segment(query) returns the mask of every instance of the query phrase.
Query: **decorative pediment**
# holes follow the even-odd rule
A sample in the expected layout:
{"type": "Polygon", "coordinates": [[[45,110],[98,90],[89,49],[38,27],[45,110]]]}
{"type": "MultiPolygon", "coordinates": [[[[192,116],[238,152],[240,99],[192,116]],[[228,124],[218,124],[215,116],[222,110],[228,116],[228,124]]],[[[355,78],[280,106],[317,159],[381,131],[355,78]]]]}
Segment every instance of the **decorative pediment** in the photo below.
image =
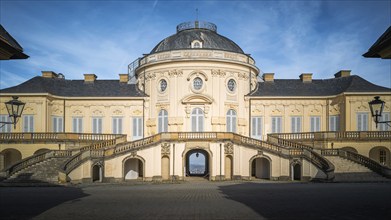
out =
{"type": "Polygon", "coordinates": [[[212,104],[214,102],[213,98],[203,94],[192,94],[183,98],[181,101],[184,104],[197,104],[195,105],[204,104],[212,104]]]}
{"type": "Polygon", "coordinates": [[[191,81],[189,80],[194,77],[201,76],[203,77],[205,81],[208,81],[208,78],[206,74],[202,72],[198,71],[193,71],[195,72],[190,73],[187,78],[187,81],[191,81]]]}

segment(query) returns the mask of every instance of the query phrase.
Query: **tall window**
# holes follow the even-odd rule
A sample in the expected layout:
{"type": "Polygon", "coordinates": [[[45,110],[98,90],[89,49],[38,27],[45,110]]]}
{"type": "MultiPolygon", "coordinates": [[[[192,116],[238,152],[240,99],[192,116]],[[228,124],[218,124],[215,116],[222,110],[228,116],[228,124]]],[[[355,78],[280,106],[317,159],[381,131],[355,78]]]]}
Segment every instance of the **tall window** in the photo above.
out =
{"type": "Polygon", "coordinates": [[[74,133],[82,133],[83,131],[83,122],[82,124],[83,120],[82,119],[84,118],[80,117],[73,117],[72,120],[72,128],[74,129],[72,129],[74,133]]]}
{"type": "Polygon", "coordinates": [[[162,110],[159,112],[158,119],[158,133],[165,132],[169,131],[168,130],[168,114],[166,110],[162,110]]]}
{"type": "Polygon", "coordinates": [[[379,160],[380,164],[385,165],[387,161],[387,158],[386,151],[382,149],[380,150],[379,151],[379,160]]]}
{"type": "Polygon", "coordinates": [[[204,115],[203,111],[199,108],[194,108],[191,115],[192,125],[192,131],[195,132],[202,132],[204,129],[204,115]]]}
{"type": "Polygon", "coordinates": [[[113,134],[122,134],[122,117],[113,117],[112,120],[112,130],[113,134]]]}
{"type": "MultiPolygon", "coordinates": [[[[0,132],[3,133],[11,132],[12,126],[11,124],[2,124],[4,125],[0,125],[0,132]]],[[[3,122],[11,122],[11,117],[10,119],[9,115],[0,115],[0,121],[3,122]]]]}
{"type": "Polygon", "coordinates": [[[301,117],[297,116],[293,116],[292,118],[291,116],[291,131],[292,133],[296,133],[301,132],[301,117]]]}
{"type": "Polygon", "coordinates": [[[23,132],[33,132],[34,130],[34,119],[33,115],[24,115],[23,118],[23,132]]]}
{"type": "MultiPolygon", "coordinates": [[[[379,120],[382,121],[390,121],[390,112],[383,112],[382,115],[379,120]]],[[[390,129],[390,128],[387,124],[383,123],[382,124],[378,124],[378,130],[381,131],[389,131],[390,129]]]]}
{"type": "Polygon", "coordinates": [[[53,132],[63,132],[63,118],[58,116],[53,116],[52,119],[52,128],[53,132]]]}
{"type": "Polygon", "coordinates": [[[230,109],[227,113],[226,118],[226,128],[227,132],[236,132],[236,112],[234,110],[230,109]]]}
{"type": "Polygon", "coordinates": [[[321,120],[320,116],[311,116],[310,119],[310,124],[311,122],[310,126],[311,132],[319,132],[321,130],[320,127],[320,118],[321,120]]]}
{"type": "Polygon", "coordinates": [[[132,132],[133,136],[133,140],[141,139],[143,136],[143,124],[142,117],[135,117],[132,119],[133,125],[133,130],[132,132]]]}
{"type": "Polygon", "coordinates": [[[102,118],[100,117],[93,117],[92,120],[92,133],[97,134],[101,134],[102,132],[102,118]]]}
{"type": "Polygon", "coordinates": [[[340,129],[339,127],[340,123],[340,119],[339,115],[332,115],[334,116],[330,116],[329,119],[329,131],[339,131],[340,129]]]}
{"type": "Polygon", "coordinates": [[[272,118],[271,116],[272,126],[272,133],[281,133],[282,131],[282,117],[280,116],[273,116],[272,118]]]}
{"type": "Polygon", "coordinates": [[[357,131],[367,131],[368,129],[368,113],[357,113],[357,131]]]}
{"type": "Polygon", "coordinates": [[[262,117],[252,117],[252,125],[251,130],[252,128],[251,135],[252,137],[258,139],[262,139],[262,117]]]}

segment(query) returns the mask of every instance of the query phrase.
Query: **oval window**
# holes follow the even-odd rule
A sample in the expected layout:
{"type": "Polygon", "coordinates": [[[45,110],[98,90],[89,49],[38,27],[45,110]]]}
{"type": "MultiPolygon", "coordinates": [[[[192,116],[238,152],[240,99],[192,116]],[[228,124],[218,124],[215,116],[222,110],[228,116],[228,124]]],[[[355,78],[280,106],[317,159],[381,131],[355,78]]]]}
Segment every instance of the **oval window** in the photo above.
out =
{"type": "Polygon", "coordinates": [[[235,90],[236,86],[236,81],[234,79],[230,79],[227,84],[229,91],[233,92],[235,90]]]}
{"type": "Polygon", "coordinates": [[[162,79],[161,81],[160,79],[160,91],[163,92],[165,91],[167,87],[167,83],[166,80],[162,79]]]}
{"type": "Polygon", "coordinates": [[[203,82],[201,78],[197,77],[193,80],[193,88],[196,90],[200,90],[202,88],[203,82]]]}

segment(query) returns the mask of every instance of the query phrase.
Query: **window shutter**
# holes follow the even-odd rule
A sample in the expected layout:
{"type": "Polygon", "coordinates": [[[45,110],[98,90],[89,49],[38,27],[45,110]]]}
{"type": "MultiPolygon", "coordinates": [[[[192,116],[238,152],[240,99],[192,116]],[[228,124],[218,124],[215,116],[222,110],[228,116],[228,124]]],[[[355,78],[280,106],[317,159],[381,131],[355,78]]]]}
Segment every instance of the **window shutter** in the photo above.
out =
{"type": "Polygon", "coordinates": [[[368,129],[368,114],[362,114],[363,118],[362,121],[363,119],[363,131],[367,131],[368,129]]]}
{"type": "Polygon", "coordinates": [[[118,118],[118,134],[122,134],[122,118],[118,118]]]}
{"type": "Polygon", "coordinates": [[[357,131],[361,131],[362,129],[362,121],[361,114],[357,114],[357,131]]]}
{"type": "Polygon", "coordinates": [[[58,132],[58,128],[57,121],[58,118],[56,117],[54,117],[52,118],[53,122],[53,130],[52,128],[53,132],[58,132]]]}

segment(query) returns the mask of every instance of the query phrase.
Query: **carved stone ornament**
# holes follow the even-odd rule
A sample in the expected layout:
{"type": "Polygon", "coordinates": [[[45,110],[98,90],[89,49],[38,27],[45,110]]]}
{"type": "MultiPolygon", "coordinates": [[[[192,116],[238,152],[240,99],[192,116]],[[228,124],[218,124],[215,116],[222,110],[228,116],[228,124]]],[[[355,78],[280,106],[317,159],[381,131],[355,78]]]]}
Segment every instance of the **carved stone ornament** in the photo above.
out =
{"type": "Polygon", "coordinates": [[[263,155],[263,151],[259,150],[258,151],[258,155],[263,155]]]}
{"type": "Polygon", "coordinates": [[[233,154],[233,143],[227,142],[229,143],[225,143],[224,146],[224,150],[225,154],[233,154]]]}
{"type": "Polygon", "coordinates": [[[137,151],[132,151],[131,154],[132,158],[133,157],[137,156],[137,151]]]}
{"type": "Polygon", "coordinates": [[[182,70],[172,69],[174,70],[170,70],[168,73],[169,76],[172,77],[179,77],[183,75],[183,71],[182,70]]]}
{"type": "Polygon", "coordinates": [[[169,156],[170,154],[170,144],[168,143],[162,143],[161,146],[161,152],[162,156],[169,156]]]}

